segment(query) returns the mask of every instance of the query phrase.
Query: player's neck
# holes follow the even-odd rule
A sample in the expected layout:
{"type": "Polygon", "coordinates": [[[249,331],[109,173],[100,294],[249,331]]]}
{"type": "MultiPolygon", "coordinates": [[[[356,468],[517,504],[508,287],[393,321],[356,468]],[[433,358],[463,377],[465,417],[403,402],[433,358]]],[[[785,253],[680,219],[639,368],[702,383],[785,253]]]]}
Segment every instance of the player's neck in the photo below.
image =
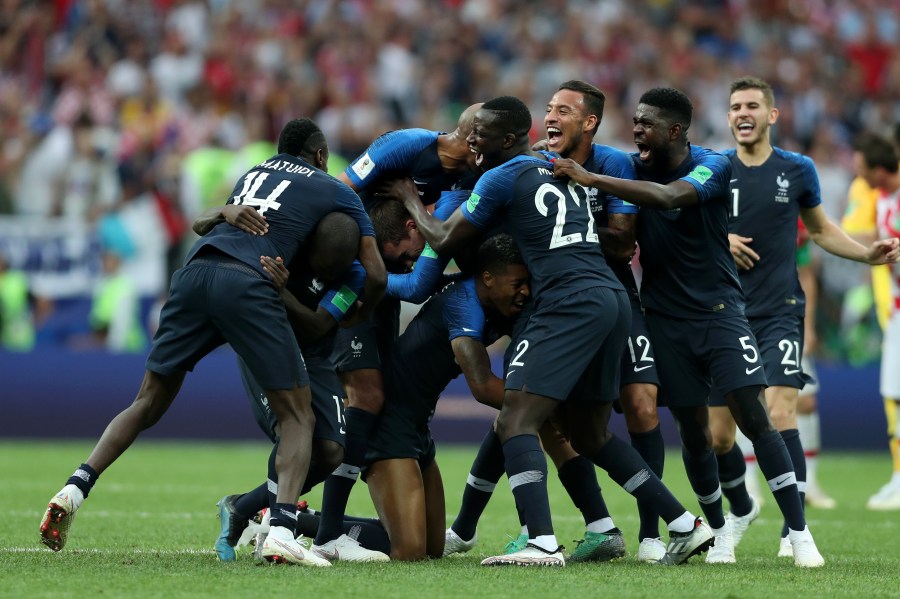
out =
{"type": "Polygon", "coordinates": [[[570,152],[564,157],[583,165],[591,155],[593,145],[591,141],[587,143],[580,143],[574,150],[570,152]]]}
{"type": "Polygon", "coordinates": [[[759,166],[766,162],[773,152],[773,146],[766,140],[762,140],[754,145],[746,145],[738,144],[736,150],[738,159],[746,166],[759,166]]]}

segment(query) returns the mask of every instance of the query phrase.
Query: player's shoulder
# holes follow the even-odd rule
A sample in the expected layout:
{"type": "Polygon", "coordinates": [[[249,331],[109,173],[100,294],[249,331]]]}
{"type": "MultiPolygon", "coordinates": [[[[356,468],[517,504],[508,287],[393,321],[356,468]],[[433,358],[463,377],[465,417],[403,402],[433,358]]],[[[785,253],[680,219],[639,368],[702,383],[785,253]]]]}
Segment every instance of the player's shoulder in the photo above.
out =
{"type": "Polygon", "coordinates": [[[690,144],[690,151],[692,160],[696,162],[703,161],[727,161],[729,160],[725,153],[693,144],[690,144]]]}
{"type": "Polygon", "coordinates": [[[441,132],[429,130],[422,128],[409,128],[396,130],[385,133],[378,138],[371,144],[370,148],[379,148],[380,149],[388,147],[409,148],[422,148],[436,141],[441,132]]]}
{"type": "Polygon", "coordinates": [[[724,156],[732,162],[737,159],[737,153],[736,148],[729,148],[719,152],[724,156]]]}
{"type": "Polygon", "coordinates": [[[777,160],[787,164],[796,166],[805,169],[816,169],[813,160],[807,156],[798,152],[786,150],[776,146],[773,146],[773,154],[777,160]]]}

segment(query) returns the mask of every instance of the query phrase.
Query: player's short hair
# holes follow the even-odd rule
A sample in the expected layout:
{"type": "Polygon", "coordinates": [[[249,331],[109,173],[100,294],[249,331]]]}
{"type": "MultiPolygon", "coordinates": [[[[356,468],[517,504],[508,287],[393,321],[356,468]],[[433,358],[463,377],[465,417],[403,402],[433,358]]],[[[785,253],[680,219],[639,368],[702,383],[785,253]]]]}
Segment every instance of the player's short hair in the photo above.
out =
{"type": "Polygon", "coordinates": [[[387,199],[378,203],[368,212],[375,230],[377,242],[380,248],[386,243],[398,244],[409,237],[409,232],[405,224],[411,215],[399,200],[387,199]]]}
{"type": "Polygon", "coordinates": [[[601,90],[595,86],[582,80],[570,80],[563,83],[558,87],[558,91],[565,90],[571,90],[582,94],[584,103],[588,114],[592,114],[596,116],[598,121],[598,126],[594,128],[594,132],[599,126],[599,124],[602,119],[605,105],[605,96],[601,90]]]}
{"type": "Polygon", "coordinates": [[[692,118],[693,106],[688,96],[679,90],[672,88],[654,88],[644,93],[639,99],[639,103],[644,104],[658,108],[662,111],[664,116],[672,123],[677,123],[681,124],[685,132],[689,129],[692,118]]]}
{"type": "Polygon", "coordinates": [[[898,156],[897,151],[893,144],[886,138],[876,134],[870,133],[864,133],[854,141],[854,150],[861,154],[868,168],[883,168],[890,173],[898,173],[898,156]]]}
{"type": "Polygon", "coordinates": [[[308,253],[316,255],[320,262],[333,265],[333,269],[345,269],[358,254],[360,234],[359,226],[351,216],[343,212],[336,211],[327,214],[318,222],[311,236],[308,246],[308,253]]]}
{"type": "Polygon", "coordinates": [[[511,96],[501,96],[485,102],[480,109],[495,112],[498,116],[496,124],[510,132],[512,132],[518,137],[526,136],[530,131],[532,124],[532,118],[530,112],[524,102],[518,98],[511,96]]]}
{"type": "Polygon", "coordinates": [[[328,147],[324,134],[315,122],[307,118],[290,120],[283,128],[279,136],[277,153],[285,153],[299,157],[313,157],[318,150],[328,147]]]}
{"type": "Polygon", "coordinates": [[[524,259],[518,247],[510,235],[503,233],[487,238],[479,247],[476,259],[477,272],[481,273],[486,271],[496,273],[506,269],[510,265],[520,264],[524,265],[524,259]]]}
{"type": "Polygon", "coordinates": [[[767,82],[759,78],[751,76],[745,76],[736,79],[731,83],[729,95],[733,94],[738,91],[758,89],[762,93],[766,103],[770,108],[775,106],[774,92],[772,86],[767,82]]]}

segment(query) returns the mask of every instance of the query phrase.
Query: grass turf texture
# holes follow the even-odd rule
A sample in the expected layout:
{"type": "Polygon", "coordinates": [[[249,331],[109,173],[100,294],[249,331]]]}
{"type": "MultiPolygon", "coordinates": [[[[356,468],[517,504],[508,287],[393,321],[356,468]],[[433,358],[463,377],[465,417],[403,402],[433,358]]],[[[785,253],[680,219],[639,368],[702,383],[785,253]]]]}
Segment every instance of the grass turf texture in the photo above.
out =
{"type": "MultiPolygon", "coordinates": [[[[414,564],[339,564],[328,570],[255,564],[246,549],[233,564],[218,563],[212,546],[219,529],[215,504],[223,495],[252,489],[262,480],[269,448],[261,444],[227,444],[139,442],[104,474],[74,521],[66,548],[57,555],[38,542],[38,524],[48,501],[90,450],[89,443],[45,443],[0,441],[0,507],[0,597],[83,597],[87,596],[172,597],[262,597],[288,593],[311,597],[480,597],[517,596],[576,597],[584,595],[626,597],[870,597],[899,595],[895,541],[900,531],[900,512],[867,512],[864,502],[890,474],[889,457],[885,454],[828,454],[820,462],[820,481],[839,503],[837,511],[808,510],[808,520],[827,563],[823,569],[809,572],[792,567],[791,560],[776,557],[781,520],[773,499],[768,495],[759,520],[750,529],[737,551],[738,565],[707,565],[695,557],[685,567],[665,568],[636,562],[638,521],[634,501],[600,471],[600,481],[616,524],[625,531],[628,558],[612,564],[569,564],[565,569],[481,568],[480,559],[498,552],[518,529],[512,496],[503,480],[479,526],[479,546],[465,555],[414,564]]],[[[437,451],[447,494],[448,524],[457,510],[474,448],[445,446],[437,451]]],[[[583,530],[583,521],[563,491],[551,468],[549,486],[557,537],[572,551],[583,530]]],[[[665,480],[690,511],[700,513],[685,477],[679,453],[668,453],[665,480]]],[[[375,515],[365,484],[359,482],[350,500],[350,514],[375,515]]],[[[312,507],[320,506],[321,488],[306,497],[312,507]]]]}

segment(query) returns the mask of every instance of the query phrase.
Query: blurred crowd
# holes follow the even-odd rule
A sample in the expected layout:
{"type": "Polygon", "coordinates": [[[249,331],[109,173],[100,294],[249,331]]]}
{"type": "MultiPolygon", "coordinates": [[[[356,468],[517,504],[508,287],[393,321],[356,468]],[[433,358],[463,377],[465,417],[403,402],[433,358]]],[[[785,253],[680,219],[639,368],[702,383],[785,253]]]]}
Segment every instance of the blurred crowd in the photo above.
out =
{"type": "MultiPolygon", "coordinates": [[[[749,73],[772,82],[781,112],[774,143],[813,156],[819,169],[827,211],[839,220],[851,178],[850,143],[862,130],[886,130],[900,119],[900,4],[893,0],[342,0],[4,0],[0,3],[0,213],[8,219],[60,219],[81,223],[119,263],[113,272],[129,273],[138,296],[159,296],[190,241],[189,222],[206,207],[224,202],[238,176],[274,151],[273,141],[284,122],[299,116],[313,116],[326,134],[332,150],[332,171],[338,171],[382,132],[406,126],[449,130],[464,106],[504,93],[524,98],[534,112],[537,136],[546,101],[561,81],[580,77],[601,87],[609,99],[597,141],[631,150],[631,113],[642,91],[661,84],[682,88],[696,103],[691,141],[719,149],[732,145],[726,119],[729,81],[749,73]]],[[[839,294],[845,272],[832,285],[839,294]]],[[[106,262],[97,277],[109,275],[106,262]]]]}

